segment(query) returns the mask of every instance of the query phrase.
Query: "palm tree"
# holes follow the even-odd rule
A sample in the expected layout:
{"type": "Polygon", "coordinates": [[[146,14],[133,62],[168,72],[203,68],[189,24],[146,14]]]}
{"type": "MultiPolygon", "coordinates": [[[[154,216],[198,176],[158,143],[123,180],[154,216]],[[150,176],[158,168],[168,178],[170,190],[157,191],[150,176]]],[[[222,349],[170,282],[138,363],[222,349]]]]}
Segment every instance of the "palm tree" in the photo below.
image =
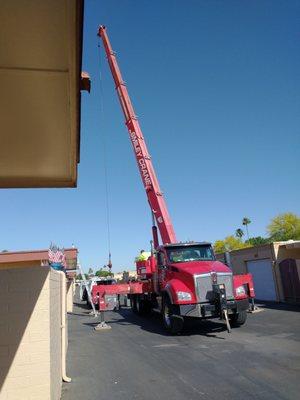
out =
{"type": "Polygon", "coordinates": [[[248,217],[244,217],[242,221],[242,223],[245,227],[246,226],[247,237],[249,241],[249,237],[248,226],[251,222],[251,221],[248,217]]]}
{"type": "Polygon", "coordinates": [[[235,235],[235,236],[241,239],[244,235],[244,231],[240,228],[238,228],[237,230],[236,228],[235,235]]]}

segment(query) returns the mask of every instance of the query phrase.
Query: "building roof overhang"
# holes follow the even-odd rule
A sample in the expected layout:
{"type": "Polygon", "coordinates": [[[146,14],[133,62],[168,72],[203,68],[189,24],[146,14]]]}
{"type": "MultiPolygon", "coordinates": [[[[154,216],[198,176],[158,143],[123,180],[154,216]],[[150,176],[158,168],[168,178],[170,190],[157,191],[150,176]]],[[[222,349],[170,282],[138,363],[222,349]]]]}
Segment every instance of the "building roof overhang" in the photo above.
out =
{"type": "Polygon", "coordinates": [[[80,129],[80,102],[83,14],[83,0],[55,0],[47,1],[31,0],[21,1],[3,0],[1,4],[0,17],[0,82],[1,86],[0,99],[0,117],[1,123],[0,140],[0,188],[41,187],[74,187],[77,183],[77,165],[79,161],[80,129]]]}
{"type": "MultiPolygon", "coordinates": [[[[10,252],[6,251],[0,253],[0,264],[8,265],[12,263],[34,262],[38,261],[42,264],[48,260],[48,249],[44,250],[31,250],[10,252]]],[[[77,265],[77,260],[78,248],[68,248],[64,250],[67,262],[67,269],[72,271],[76,269],[77,265]]]]}
{"type": "Polygon", "coordinates": [[[296,241],[290,240],[292,241],[287,241],[280,244],[279,246],[281,247],[281,246],[286,248],[287,249],[300,249],[300,240],[296,241]]]}

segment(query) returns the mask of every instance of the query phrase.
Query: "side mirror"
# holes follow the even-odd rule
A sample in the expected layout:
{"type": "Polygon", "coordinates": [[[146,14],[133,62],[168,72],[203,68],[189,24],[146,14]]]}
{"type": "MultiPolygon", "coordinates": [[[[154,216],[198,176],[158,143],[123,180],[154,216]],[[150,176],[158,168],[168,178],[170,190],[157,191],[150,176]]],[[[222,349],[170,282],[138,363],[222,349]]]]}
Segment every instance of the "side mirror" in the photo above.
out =
{"type": "Polygon", "coordinates": [[[167,269],[167,265],[161,265],[160,264],[159,269],[167,269]]]}
{"type": "Polygon", "coordinates": [[[167,264],[166,259],[164,254],[160,252],[158,255],[158,268],[161,269],[165,269],[167,268],[167,264]]]}

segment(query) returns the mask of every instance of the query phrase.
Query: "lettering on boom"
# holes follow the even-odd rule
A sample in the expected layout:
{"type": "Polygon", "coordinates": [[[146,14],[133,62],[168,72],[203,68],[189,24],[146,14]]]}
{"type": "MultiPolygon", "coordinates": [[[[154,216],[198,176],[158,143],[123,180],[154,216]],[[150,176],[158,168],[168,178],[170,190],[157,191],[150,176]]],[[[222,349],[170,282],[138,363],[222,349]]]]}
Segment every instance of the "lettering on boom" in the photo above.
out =
{"type": "Polygon", "coordinates": [[[142,153],[140,145],[139,145],[137,137],[135,132],[133,131],[129,133],[131,134],[130,135],[132,143],[134,147],[135,152],[138,157],[141,157],[142,155],[142,153]]]}
{"type": "Polygon", "coordinates": [[[140,168],[141,170],[145,185],[148,186],[152,185],[151,184],[151,181],[147,168],[145,161],[143,158],[140,158],[139,161],[140,168]]]}
{"type": "Polygon", "coordinates": [[[138,158],[138,162],[145,186],[152,186],[152,184],[146,163],[143,157],[142,150],[139,144],[136,133],[134,131],[130,131],[130,136],[136,155],[138,158]]]}

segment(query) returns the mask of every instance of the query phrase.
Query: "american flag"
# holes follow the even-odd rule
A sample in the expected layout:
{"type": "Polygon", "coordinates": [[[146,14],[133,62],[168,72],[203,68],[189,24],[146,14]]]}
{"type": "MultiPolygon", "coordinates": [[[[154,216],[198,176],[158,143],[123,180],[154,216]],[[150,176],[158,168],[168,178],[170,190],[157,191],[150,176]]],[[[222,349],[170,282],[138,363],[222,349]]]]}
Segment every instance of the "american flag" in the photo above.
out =
{"type": "Polygon", "coordinates": [[[64,254],[64,249],[60,249],[58,246],[51,244],[49,249],[48,252],[49,263],[51,264],[54,263],[60,263],[65,269],[67,265],[65,253],[64,254]]]}

